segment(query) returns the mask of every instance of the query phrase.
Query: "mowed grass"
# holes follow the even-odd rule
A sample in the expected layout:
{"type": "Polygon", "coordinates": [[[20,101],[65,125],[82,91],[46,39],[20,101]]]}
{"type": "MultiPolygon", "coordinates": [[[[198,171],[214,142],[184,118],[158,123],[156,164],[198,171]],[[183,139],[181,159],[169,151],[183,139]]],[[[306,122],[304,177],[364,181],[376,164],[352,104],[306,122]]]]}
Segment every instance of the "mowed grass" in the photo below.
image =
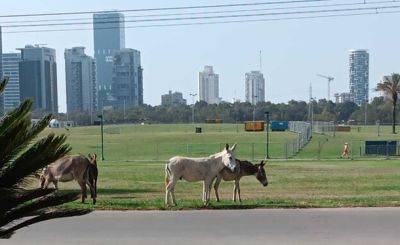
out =
{"type": "MultiPolygon", "coordinates": [[[[233,183],[222,182],[220,192],[223,201],[219,203],[212,201],[210,208],[286,208],[396,206],[400,206],[400,160],[359,159],[359,147],[363,148],[364,140],[387,140],[398,139],[397,135],[390,134],[390,127],[382,127],[379,138],[375,126],[369,127],[354,128],[350,133],[336,133],[335,137],[315,134],[311,142],[290,160],[284,160],[296,139],[297,135],[289,132],[273,132],[270,136],[270,156],[282,160],[271,160],[267,167],[269,186],[265,188],[252,176],[244,178],[241,183],[241,189],[243,201],[240,205],[231,201],[233,183]],[[352,155],[356,161],[339,159],[344,142],[349,142],[352,155]],[[295,160],[297,159],[314,159],[312,160],[295,160]]],[[[194,125],[177,124],[175,125],[115,125],[105,126],[105,161],[99,161],[98,203],[96,209],[164,209],[164,165],[169,158],[176,155],[191,156],[196,157],[209,155],[222,149],[225,143],[238,143],[237,158],[259,161],[265,157],[266,143],[266,132],[244,132],[243,125],[225,124],[218,125],[202,124],[203,134],[194,134],[194,125]]],[[[100,157],[100,126],[65,129],[48,129],[44,132],[66,133],[74,153],[97,153],[100,157]]],[[[202,184],[179,181],[176,187],[178,206],[172,209],[193,209],[204,208],[201,198],[202,192],[202,184]]],[[[62,190],[80,189],[76,183],[60,183],[62,190]]],[[[68,206],[81,207],[80,202],[74,202],[68,206]]],[[[85,207],[92,207],[92,204],[84,204],[85,207]]],[[[212,192],[213,201],[215,196],[212,192]]]]}
{"type": "MultiPolygon", "coordinates": [[[[365,141],[370,140],[376,141],[385,140],[395,140],[399,141],[400,139],[399,134],[391,134],[391,126],[380,126],[379,135],[377,126],[353,126],[350,132],[336,132],[334,137],[332,133],[329,135],[314,134],[311,142],[295,156],[296,158],[303,159],[328,159],[339,158],[342,152],[345,142],[349,144],[351,158],[361,158],[365,157],[365,141]]],[[[397,152],[400,153],[400,144],[397,147],[397,152]]]]}
{"type": "MultiPolygon", "coordinates": [[[[241,208],[300,208],[323,207],[360,207],[383,206],[400,206],[400,161],[392,160],[369,161],[330,160],[332,161],[312,161],[308,162],[300,161],[271,161],[266,168],[269,182],[269,187],[264,187],[252,176],[243,178],[241,182],[242,203],[235,203],[231,201],[233,182],[222,182],[220,188],[220,194],[223,200],[220,204],[215,201],[214,190],[212,194],[213,200],[209,208],[221,209],[226,208],[230,209],[241,208]]],[[[161,210],[165,209],[164,202],[164,164],[156,163],[112,163],[104,162],[99,164],[100,170],[98,185],[98,203],[95,209],[114,210],[136,209],[145,210],[156,209],[161,210]]],[[[184,181],[179,181],[176,187],[176,194],[178,205],[172,209],[193,209],[204,208],[201,201],[202,183],[191,183],[184,181]]],[[[68,190],[79,188],[76,183],[61,184],[61,189],[68,190]]],[[[77,201],[69,205],[75,207],[92,207],[92,204],[81,204],[77,201]]]]}
{"type": "MultiPolygon", "coordinates": [[[[160,125],[107,125],[104,129],[104,153],[106,161],[165,161],[176,155],[197,157],[210,155],[219,151],[224,147],[226,143],[238,143],[237,154],[248,159],[264,159],[266,151],[266,132],[245,132],[243,123],[239,125],[231,124],[205,124],[195,125],[202,127],[203,132],[200,135],[195,133],[194,125],[186,124],[162,124],[160,125]]],[[[93,126],[91,127],[76,127],[68,130],[64,129],[47,129],[44,133],[53,132],[58,134],[62,133],[68,135],[68,142],[73,148],[73,153],[85,153],[94,152],[100,155],[101,151],[101,135],[99,126],[93,126]]],[[[286,149],[284,143],[296,140],[297,135],[290,132],[274,132],[270,134],[270,155],[275,158],[285,158],[286,154],[291,149],[286,149]]]]}

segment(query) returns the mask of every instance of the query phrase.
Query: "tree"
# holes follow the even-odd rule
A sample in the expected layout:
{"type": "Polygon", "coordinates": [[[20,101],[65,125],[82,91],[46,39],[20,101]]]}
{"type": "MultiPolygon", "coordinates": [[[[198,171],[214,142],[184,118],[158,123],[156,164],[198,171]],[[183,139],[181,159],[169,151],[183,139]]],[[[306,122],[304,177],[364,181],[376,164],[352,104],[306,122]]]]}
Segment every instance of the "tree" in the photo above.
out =
{"type": "MultiPolygon", "coordinates": [[[[32,224],[46,220],[63,217],[86,214],[90,210],[82,209],[68,209],[59,207],[59,205],[75,200],[79,198],[79,192],[59,194],[55,193],[55,189],[33,189],[29,187],[30,180],[36,172],[61,157],[68,153],[71,149],[69,145],[65,144],[66,137],[63,135],[58,136],[50,134],[34,142],[32,142],[45,128],[51,119],[51,115],[44,116],[36,125],[32,126],[29,114],[32,105],[32,101],[26,99],[19,107],[8,113],[0,120],[0,238],[8,238],[17,230],[32,224]]],[[[0,84],[0,93],[2,93],[9,79],[4,79],[0,84]]]]}
{"type": "Polygon", "coordinates": [[[393,73],[391,76],[385,76],[380,83],[377,84],[376,91],[378,91],[383,92],[392,103],[392,130],[393,134],[396,134],[396,108],[398,99],[398,95],[400,92],[400,74],[393,73]]]}

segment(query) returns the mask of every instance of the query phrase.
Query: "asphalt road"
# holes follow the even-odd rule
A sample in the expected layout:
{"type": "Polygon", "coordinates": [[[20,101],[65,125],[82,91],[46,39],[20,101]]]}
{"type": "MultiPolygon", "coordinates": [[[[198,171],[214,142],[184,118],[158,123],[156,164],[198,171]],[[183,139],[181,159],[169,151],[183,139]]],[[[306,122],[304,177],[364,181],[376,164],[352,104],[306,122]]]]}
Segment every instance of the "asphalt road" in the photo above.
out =
{"type": "Polygon", "coordinates": [[[233,210],[215,211],[211,210],[191,211],[157,211],[95,212],[86,216],[62,219],[44,222],[21,230],[10,240],[0,240],[0,243],[15,244],[154,244],[200,244],[204,245],[221,244],[351,244],[400,244],[400,208],[353,208],[349,209],[318,209],[242,210],[233,210]]]}

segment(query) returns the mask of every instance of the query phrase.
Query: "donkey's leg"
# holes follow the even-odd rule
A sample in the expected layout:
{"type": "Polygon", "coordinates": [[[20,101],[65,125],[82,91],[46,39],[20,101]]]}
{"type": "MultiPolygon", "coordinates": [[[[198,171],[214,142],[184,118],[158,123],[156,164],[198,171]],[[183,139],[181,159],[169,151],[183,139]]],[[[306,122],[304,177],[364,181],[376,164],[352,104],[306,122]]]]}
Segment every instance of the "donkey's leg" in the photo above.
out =
{"type": "Polygon", "coordinates": [[[216,183],[215,181],[214,188],[216,197],[216,201],[218,202],[220,201],[219,196],[218,190],[220,183],[222,179],[220,176],[217,176],[216,183]]]}
{"type": "Polygon", "coordinates": [[[233,199],[232,197],[233,202],[236,202],[237,188],[236,183],[234,183],[233,194],[233,199]]]}
{"type": "Polygon", "coordinates": [[[210,199],[210,190],[211,192],[213,178],[211,179],[206,179],[204,182],[203,191],[204,189],[204,199],[205,197],[204,203],[207,207],[208,206],[210,199]]]}
{"type": "Polygon", "coordinates": [[[240,182],[239,181],[241,180],[235,180],[235,185],[237,186],[237,190],[239,201],[240,202],[242,202],[241,198],[240,189],[240,182]]]}
{"type": "Polygon", "coordinates": [[[174,192],[174,188],[176,184],[177,180],[174,175],[171,175],[169,182],[166,187],[166,205],[170,205],[170,199],[172,199],[172,204],[175,205],[176,205],[176,202],[174,192]]]}
{"type": "Polygon", "coordinates": [[[204,204],[206,201],[206,194],[207,184],[205,179],[203,182],[203,187],[202,200],[204,204]]]}
{"type": "Polygon", "coordinates": [[[213,183],[216,177],[216,176],[212,178],[209,184],[208,189],[208,195],[207,197],[208,203],[211,199],[211,191],[213,183]]]}
{"type": "Polygon", "coordinates": [[[56,191],[58,191],[58,182],[59,181],[55,180],[53,182],[54,188],[55,186],[56,191]]]}
{"type": "Polygon", "coordinates": [[[81,181],[78,181],[79,186],[80,184],[82,195],[82,203],[84,203],[87,196],[86,193],[87,189],[85,181],[79,180],[81,181]]]}

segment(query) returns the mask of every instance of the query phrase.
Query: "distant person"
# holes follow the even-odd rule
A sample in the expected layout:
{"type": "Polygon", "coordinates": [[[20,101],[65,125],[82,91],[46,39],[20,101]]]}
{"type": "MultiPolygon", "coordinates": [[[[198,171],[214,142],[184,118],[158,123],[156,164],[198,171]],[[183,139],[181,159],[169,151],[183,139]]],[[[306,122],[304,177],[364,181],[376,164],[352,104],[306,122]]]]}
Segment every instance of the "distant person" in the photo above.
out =
{"type": "Polygon", "coordinates": [[[344,144],[344,146],[341,157],[343,158],[344,157],[350,158],[349,151],[349,146],[347,142],[344,144]]]}

